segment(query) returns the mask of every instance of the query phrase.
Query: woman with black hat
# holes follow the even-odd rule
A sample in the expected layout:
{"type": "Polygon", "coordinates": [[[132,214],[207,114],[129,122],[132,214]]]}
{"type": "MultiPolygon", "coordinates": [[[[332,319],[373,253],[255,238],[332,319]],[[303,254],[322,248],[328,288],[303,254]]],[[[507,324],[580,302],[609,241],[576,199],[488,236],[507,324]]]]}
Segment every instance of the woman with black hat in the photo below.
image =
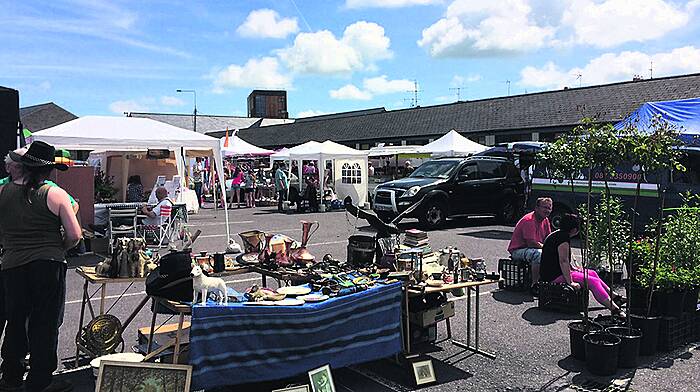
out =
{"type": "Polygon", "coordinates": [[[55,147],[36,140],[23,156],[10,152],[11,159],[23,165],[22,175],[6,185],[0,187],[0,236],[5,252],[2,264],[7,322],[2,351],[2,377],[0,381],[0,391],[22,390],[24,369],[23,362],[26,352],[25,335],[29,342],[30,368],[24,387],[25,391],[72,391],[70,384],[52,380],[52,373],[57,367],[57,349],[59,328],[63,319],[65,296],[65,276],[66,272],[65,251],[75,246],[81,238],[81,230],[66,192],[60,188],[43,184],[53,169],[66,170],[66,165],[54,163],[55,147]]]}

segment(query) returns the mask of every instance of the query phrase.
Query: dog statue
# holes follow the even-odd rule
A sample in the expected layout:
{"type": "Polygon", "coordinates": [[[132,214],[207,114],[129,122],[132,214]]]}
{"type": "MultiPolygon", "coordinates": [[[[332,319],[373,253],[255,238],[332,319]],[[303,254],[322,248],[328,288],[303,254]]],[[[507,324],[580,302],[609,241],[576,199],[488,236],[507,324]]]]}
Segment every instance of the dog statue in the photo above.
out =
{"type": "Polygon", "coordinates": [[[106,261],[99,262],[96,266],[95,271],[97,276],[104,277],[109,277],[110,265],[109,261],[105,260],[106,261]]]}
{"type": "Polygon", "coordinates": [[[129,238],[122,238],[118,240],[120,241],[118,261],[119,267],[119,278],[125,278],[130,277],[129,258],[130,253],[133,248],[133,244],[129,238]]]}
{"type": "Polygon", "coordinates": [[[206,305],[206,299],[207,301],[209,291],[218,291],[220,295],[217,295],[217,304],[227,303],[227,287],[223,279],[205,276],[200,267],[196,264],[191,271],[191,275],[193,278],[193,303],[196,302],[198,292],[201,292],[201,305],[206,305]]]}
{"type": "Polygon", "coordinates": [[[144,277],[144,268],[146,260],[144,251],[145,245],[142,239],[138,238],[131,240],[131,250],[129,253],[129,272],[131,277],[144,277]]]}

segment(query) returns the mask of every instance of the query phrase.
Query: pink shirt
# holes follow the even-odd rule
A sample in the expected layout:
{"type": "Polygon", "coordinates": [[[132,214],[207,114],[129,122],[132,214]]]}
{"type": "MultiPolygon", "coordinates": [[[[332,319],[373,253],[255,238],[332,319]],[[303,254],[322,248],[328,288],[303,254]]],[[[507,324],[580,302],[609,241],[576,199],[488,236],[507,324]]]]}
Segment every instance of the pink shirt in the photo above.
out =
{"type": "Polygon", "coordinates": [[[528,240],[532,242],[538,242],[542,243],[551,232],[550,224],[548,218],[545,218],[541,221],[536,220],[534,211],[522,217],[516,225],[510,242],[508,248],[508,252],[513,253],[511,252],[517,249],[528,248],[528,240]]]}

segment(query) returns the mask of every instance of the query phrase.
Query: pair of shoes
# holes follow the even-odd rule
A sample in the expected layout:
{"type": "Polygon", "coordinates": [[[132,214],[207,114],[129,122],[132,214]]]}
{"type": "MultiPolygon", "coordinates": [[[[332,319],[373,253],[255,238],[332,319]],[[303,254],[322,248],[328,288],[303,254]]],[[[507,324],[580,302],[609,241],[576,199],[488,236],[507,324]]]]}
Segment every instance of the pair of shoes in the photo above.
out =
{"type": "Polygon", "coordinates": [[[625,304],[627,303],[627,298],[626,298],[623,296],[618,294],[614,294],[612,301],[619,307],[621,307],[625,304]]]}
{"type": "Polygon", "coordinates": [[[23,391],[23,384],[21,380],[17,383],[13,383],[8,381],[4,378],[3,378],[1,379],[0,380],[0,392],[6,392],[23,391]]]}

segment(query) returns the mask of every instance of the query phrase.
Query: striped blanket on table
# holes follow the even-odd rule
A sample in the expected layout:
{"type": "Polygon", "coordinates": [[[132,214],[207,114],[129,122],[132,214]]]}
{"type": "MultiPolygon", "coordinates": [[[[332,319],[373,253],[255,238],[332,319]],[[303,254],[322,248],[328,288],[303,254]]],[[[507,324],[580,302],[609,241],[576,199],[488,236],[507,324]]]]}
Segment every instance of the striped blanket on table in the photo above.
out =
{"type": "Polygon", "coordinates": [[[400,283],[375,287],[366,291],[317,303],[308,303],[301,306],[247,306],[237,303],[219,306],[211,304],[206,307],[195,305],[192,310],[192,321],[190,335],[190,363],[193,367],[193,389],[208,389],[222,386],[287,378],[330,363],[331,369],[388,357],[402,350],[401,327],[401,310],[402,292],[400,283]]]}

